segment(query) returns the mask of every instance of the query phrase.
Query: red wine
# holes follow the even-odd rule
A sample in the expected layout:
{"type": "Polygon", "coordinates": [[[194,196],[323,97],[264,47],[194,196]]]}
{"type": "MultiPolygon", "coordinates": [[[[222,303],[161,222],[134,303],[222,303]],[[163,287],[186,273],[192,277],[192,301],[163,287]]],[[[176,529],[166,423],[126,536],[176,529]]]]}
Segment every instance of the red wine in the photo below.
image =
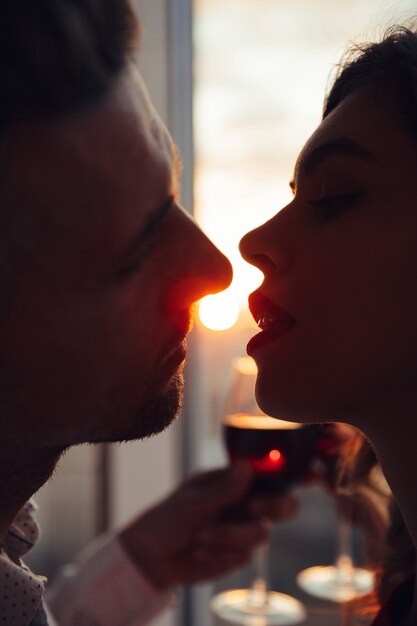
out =
{"type": "Polygon", "coordinates": [[[242,414],[227,415],[224,421],[224,433],[226,445],[231,461],[235,462],[240,459],[247,459],[255,472],[254,487],[255,491],[261,491],[284,492],[292,486],[307,477],[314,457],[316,433],[311,427],[275,419],[267,416],[242,414]]]}

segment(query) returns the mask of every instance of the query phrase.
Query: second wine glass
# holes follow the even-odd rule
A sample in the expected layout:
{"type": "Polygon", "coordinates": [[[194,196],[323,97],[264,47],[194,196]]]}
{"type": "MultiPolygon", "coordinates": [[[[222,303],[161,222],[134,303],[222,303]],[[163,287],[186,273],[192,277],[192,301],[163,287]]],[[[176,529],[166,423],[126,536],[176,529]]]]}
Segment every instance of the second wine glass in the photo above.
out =
{"type": "MultiPolygon", "coordinates": [[[[252,360],[247,357],[233,361],[233,378],[227,402],[223,423],[225,445],[232,463],[244,459],[249,463],[255,472],[252,490],[258,493],[268,493],[282,494],[307,475],[314,450],[314,432],[308,427],[274,419],[265,415],[256,404],[254,393],[256,374],[256,367],[252,360]]],[[[256,551],[254,561],[256,574],[250,588],[228,590],[213,597],[211,604],[212,611],[227,621],[245,626],[282,626],[301,623],[305,619],[306,613],[302,603],[288,595],[269,590],[267,580],[269,548],[264,546],[256,551]]]]}
{"type": "MultiPolygon", "coordinates": [[[[335,494],[338,514],[338,538],[337,555],[334,565],[324,565],[314,566],[300,572],[297,577],[297,581],[300,587],[312,596],[338,603],[348,602],[371,593],[374,587],[375,576],[372,571],[354,565],[352,551],[352,530],[353,504],[352,481],[347,464],[342,470],[340,466],[342,443],[334,424],[329,424],[320,428],[320,433],[317,440],[316,447],[326,470],[328,482],[335,494]]],[[[346,438],[346,429],[351,428],[344,425],[346,438]]],[[[349,436],[353,437],[353,428],[349,436]]]]}

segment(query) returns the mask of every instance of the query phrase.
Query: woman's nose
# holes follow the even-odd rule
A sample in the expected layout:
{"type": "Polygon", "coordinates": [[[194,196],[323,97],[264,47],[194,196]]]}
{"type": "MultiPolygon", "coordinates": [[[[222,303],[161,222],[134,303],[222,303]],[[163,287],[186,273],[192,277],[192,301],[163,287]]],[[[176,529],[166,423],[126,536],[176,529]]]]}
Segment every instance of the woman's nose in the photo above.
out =
{"type": "Polygon", "coordinates": [[[273,221],[277,216],[271,220],[249,232],[242,238],[239,245],[239,249],[242,256],[247,262],[255,266],[263,272],[265,276],[272,273],[279,274],[285,273],[289,267],[290,263],[290,255],[282,246],[276,232],[275,226],[273,221]]]}

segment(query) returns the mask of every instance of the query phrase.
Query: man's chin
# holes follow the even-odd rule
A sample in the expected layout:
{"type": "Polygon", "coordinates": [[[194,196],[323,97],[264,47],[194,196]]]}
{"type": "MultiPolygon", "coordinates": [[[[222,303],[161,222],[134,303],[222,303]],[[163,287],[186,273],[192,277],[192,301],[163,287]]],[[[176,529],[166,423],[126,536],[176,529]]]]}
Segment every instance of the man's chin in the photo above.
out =
{"type": "Polygon", "coordinates": [[[172,377],[167,387],[163,390],[157,389],[150,387],[148,392],[132,419],[130,424],[125,432],[115,433],[115,436],[110,439],[114,442],[119,441],[129,441],[147,438],[157,434],[165,430],[176,418],[180,411],[182,405],[183,391],[183,375],[179,373],[172,377]]]}

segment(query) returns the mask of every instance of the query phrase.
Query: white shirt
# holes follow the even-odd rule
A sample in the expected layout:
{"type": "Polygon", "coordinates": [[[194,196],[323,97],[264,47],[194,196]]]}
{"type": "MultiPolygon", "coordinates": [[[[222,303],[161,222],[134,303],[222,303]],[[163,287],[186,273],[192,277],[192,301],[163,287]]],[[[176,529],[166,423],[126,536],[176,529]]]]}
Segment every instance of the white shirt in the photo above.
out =
{"type": "Polygon", "coordinates": [[[46,616],[42,606],[42,600],[46,579],[31,572],[21,561],[21,557],[32,549],[39,536],[39,528],[31,513],[36,509],[32,502],[28,502],[20,512],[8,530],[5,540],[0,552],[0,623],[9,626],[25,626],[29,624],[44,626],[48,624],[46,616]]]}
{"type": "Polygon", "coordinates": [[[46,594],[49,608],[43,600],[47,579],[33,573],[24,564],[21,559],[35,544],[39,535],[39,528],[32,515],[36,507],[31,501],[24,506],[9,529],[0,556],[0,626],[114,626],[143,626],[165,607],[171,603],[172,597],[170,593],[160,593],[151,585],[130,558],[117,538],[112,536],[102,537],[87,548],[75,563],[64,568],[46,594]]]}

